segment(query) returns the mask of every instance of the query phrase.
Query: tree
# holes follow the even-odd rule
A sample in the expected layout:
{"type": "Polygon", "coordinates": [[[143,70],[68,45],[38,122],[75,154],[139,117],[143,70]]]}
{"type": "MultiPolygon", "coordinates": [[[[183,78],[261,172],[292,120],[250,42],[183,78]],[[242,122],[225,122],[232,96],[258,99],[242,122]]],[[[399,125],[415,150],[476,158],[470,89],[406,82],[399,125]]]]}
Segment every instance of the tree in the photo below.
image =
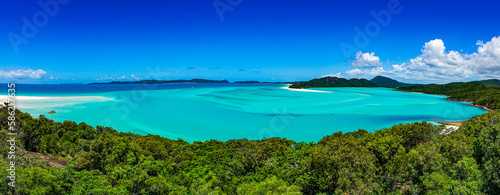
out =
{"type": "Polygon", "coordinates": [[[297,195],[302,194],[299,187],[293,185],[289,185],[285,182],[283,180],[279,180],[276,176],[270,176],[263,181],[261,182],[253,182],[245,184],[240,185],[237,190],[238,195],[239,194],[246,195],[277,195],[281,194],[292,195],[297,195]]]}

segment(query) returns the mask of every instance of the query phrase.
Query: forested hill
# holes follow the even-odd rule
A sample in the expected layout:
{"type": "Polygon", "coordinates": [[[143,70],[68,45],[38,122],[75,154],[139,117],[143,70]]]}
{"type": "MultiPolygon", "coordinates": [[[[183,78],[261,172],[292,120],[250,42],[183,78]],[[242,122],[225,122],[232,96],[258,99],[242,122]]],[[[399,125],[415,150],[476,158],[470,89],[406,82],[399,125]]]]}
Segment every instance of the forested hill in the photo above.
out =
{"type": "Polygon", "coordinates": [[[422,85],[418,85],[407,87],[401,87],[396,90],[411,92],[419,92],[433,94],[440,94],[449,96],[449,99],[453,100],[462,101],[467,101],[472,102],[476,105],[484,106],[490,109],[496,110],[500,108],[500,86],[488,85],[482,83],[476,82],[457,82],[453,83],[445,84],[441,85],[435,84],[422,85]]]}
{"type": "Polygon", "coordinates": [[[490,79],[488,80],[475,81],[481,83],[483,84],[492,85],[500,86],[500,80],[498,79],[490,79]]]}
{"type": "Polygon", "coordinates": [[[379,86],[365,79],[349,79],[333,77],[324,77],[322,78],[314,79],[309,81],[298,84],[291,85],[290,88],[302,88],[321,87],[379,87],[379,86]]]}
{"type": "MultiPolygon", "coordinates": [[[[154,135],[143,136],[130,133],[120,133],[110,128],[101,126],[93,127],[83,123],[78,124],[72,121],[55,122],[44,117],[32,118],[30,114],[16,111],[17,130],[15,167],[16,187],[11,189],[7,184],[11,181],[8,177],[10,144],[5,141],[0,142],[2,158],[0,160],[0,190],[4,194],[321,194],[500,194],[500,160],[500,112],[496,111],[477,116],[465,122],[460,129],[447,135],[441,134],[443,127],[424,122],[400,124],[370,133],[364,130],[344,134],[333,126],[332,133],[315,143],[296,142],[292,140],[273,138],[251,141],[245,139],[231,140],[224,142],[215,140],[190,143],[180,140],[173,140],[154,135]],[[67,162],[64,168],[58,168],[38,156],[49,156],[53,161],[67,162]],[[31,152],[42,153],[37,155],[31,152]]],[[[11,139],[8,134],[7,106],[0,107],[0,140],[11,139]]],[[[305,133],[312,129],[304,129],[305,133]]]]}
{"type": "Polygon", "coordinates": [[[370,80],[371,82],[376,84],[377,85],[385,87],[406,87],[416,85],[414,84],[403,83],[393,79],[387,77],[381,76],[377,76],[370,80]]]}

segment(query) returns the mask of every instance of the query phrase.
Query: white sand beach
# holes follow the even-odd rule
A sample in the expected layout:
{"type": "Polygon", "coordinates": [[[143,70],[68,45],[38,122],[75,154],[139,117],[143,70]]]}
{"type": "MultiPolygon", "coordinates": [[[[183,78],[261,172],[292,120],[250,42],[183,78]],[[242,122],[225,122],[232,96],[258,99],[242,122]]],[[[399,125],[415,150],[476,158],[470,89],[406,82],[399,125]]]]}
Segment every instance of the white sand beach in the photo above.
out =
{"type": "Polygon", "coordinates": [[[453,125],[445,125],[445,129],[442,130],[440,134],[445,134],[445,135],[450,133],[459,129],[459,126],[453,125]]]}
{"type": "Polygon", "coordinates": [[[330,91],[314,90],[308,89],[304,89],[290,88],[289,89],[290,84],[288,86],[284,87],[281,88],[283,89],[287,89],[291,91],[309,92],[325,93],[334,93],[330,91]]]}
{"type": "MultiPolygon", "coordinates": [[[[74,104],[91,101],[98,102],[114,100],[115,99],[107,97],[101,96],[57,96],[53,97],[45,96],[16,96],[10,99],[16,100],[16,107],[22,108],[45,107],[59,106],[63,105],[74,104]]],[[[9,97],[6,95],[0,95],[0,102],[7,102],[9,97]]]]}

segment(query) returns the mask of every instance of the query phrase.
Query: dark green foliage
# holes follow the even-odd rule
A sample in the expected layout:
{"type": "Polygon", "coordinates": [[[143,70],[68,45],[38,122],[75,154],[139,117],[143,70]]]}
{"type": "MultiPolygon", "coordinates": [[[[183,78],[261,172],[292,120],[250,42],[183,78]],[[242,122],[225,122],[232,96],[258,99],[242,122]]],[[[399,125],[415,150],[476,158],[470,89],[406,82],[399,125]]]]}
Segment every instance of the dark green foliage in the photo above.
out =
{"type": "Polygon", "coordinates": [[[462,130],[473,139],[474,157],[479,164],[481,169],[482,169],[485,181],[486,191],[491,194],[500,194],[500,122],[500,111],[496,111],[474,117],[464,123],[462,130]]]}
{"type": "Polygon", "coordinates": [[[290,88],[302,88],[321,87],[379,87],[379,86],[365,79],[348,79],[333,77],[324,77],[322,78],[315,79],[299,84],[295,84],[290,86],[290,88]]]}
{"type": "Polygon", "coordinates": [[[305,186],[304,191],[308,193],[317,193],[321,192],[343,194],[352,194],[356,193],[367,194],[378,192],[377,172],[378,168],[376,165],[376,156],[364,146],[360,138],[349,136],[341,136],[331,139],[321,140],[319,144],[312,150],[311,175],[311,186],[305,186]]]}
{"type": "Polygon", "coordinates": [[[488,85],[493,85],[500,86],[500,80],[498,79],[489,79],[487,80],[475,81],[481,83],[488,85]]]}
{"type": "MultiPolygon", "coordinates": [[[[173,140],[154,135],[143,136],[130,133],[120,133],[108,127],[93,127],[83,123],[78,124],[70,121],[55,122],[42,116],[37,119],[18,111],[19,145],[16,162],[17,185],[15,193],[20,194],[301,194],[483,194],[500,194],[500,189],[500,111],[491,112],[466,121],[461,129],[448,135],[439,134],[444,127],[424,122],[400,124],[371,133],[364,130],[347,133],[336,132],[314,143],[297,143],[291,140],[276,138],[257,140],[238,139],[224,142],[215,140],[190,143],[180,140],[173,140]],[[53,158],[69,161],[65,168],[49,167],[44,160],[24,154],[26,150],[41,153],[53,158]]],[[[6,107],[1,107],[0,112],[0,139],[7,139],[6,107]]],[[[7,185],[7,171],[0,171],[0,189],[3,194],[15,194],[7,185]]],[[[1,149],[0,169],[6,170],[8,149],[5,141],[0,143],[1,149]]]]}
{"type": "Polygon", "coordinates": [[[301,194],[300,192],[300,188],[296,186],[292,185],[290,186],[285,182],[282,180],[278,180],[275,176],[271,176],[261,182],[252,182],[247,184],[243,184],[238,187],[237,193],[240,194],[258,194],[275,195],[279,195],[283,194],[288,195],[301,194]]]}
{"type": "Polygon", "coordinates": [[[381,76],[377,76],[370,80],[370,81],[375,84],[379,86],[386,87],[407,87],[415,85],[413,84],[403,83],[393,79],[387,77],[381,76]]]}
{"type": "Polygon", "coordinates": [[[451,83],[442,85],[431,84],[427,85],[417,85],[409,87],[401,87],[397,89],[401,91],[415,92],[419,92],[433,94],[440,94],[449,96],[449,99],[459,101],[465,101],[474,102],[474,104],[484,106],[491,109],[495,110],[500,108],[500,86],[487,85],[477,82],[470,82],[466,83],[460,82],[455,83],[451,83]]]}

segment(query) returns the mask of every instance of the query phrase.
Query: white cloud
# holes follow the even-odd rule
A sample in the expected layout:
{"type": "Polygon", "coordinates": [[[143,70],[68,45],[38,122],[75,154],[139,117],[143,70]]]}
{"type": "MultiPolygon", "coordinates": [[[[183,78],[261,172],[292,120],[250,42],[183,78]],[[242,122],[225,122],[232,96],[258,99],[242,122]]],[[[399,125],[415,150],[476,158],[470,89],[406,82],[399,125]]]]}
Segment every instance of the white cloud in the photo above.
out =
{"type": "Polygon", "coordinates": [[[46,73],[44,70],[40,69],[36,70],[30,69],[12,69],[8,70],[0,70],[0,78],[9,79],[41,79],[46,73]]]}
{"type": "MultiPolygon", "coordinates": [[[[478,51],[471,54],[466,54],[456,51],[451,51],[447,52],[443,41],[440,39],[431,40],[424,45],[419,56],[411,59],[407,62],[392,65],[392,69],[385,70],[381,67],[360,66],[352,70],[347,71],[346,74],[353,77],[362,77],[367,78],[379,75],[383,75],[408,80],[429,82],[443,82],[460,81],[469,78],[474,77],[482,79],[489,78],[500,78],[500,37],[493,37],[492,40],[485,43],[478,41],[478,51]]],[[[357,57],[360,52],[358,52],[357,57]]]]}
{"type": "Polygon", "coordinates": [[[339,72],[334,74],[332,73],[325,75],[321,76],[321,78],[326,77],[334,77],[343,78],[342,74],[339,72]]]}
{"type": "Polygon", "coordinates": [[[376,57],[374,52],[370,53],[362,53],[361,51],[357,53],[356,54],[356,60],[355,60],[352,62],[351,63],[352,66],[358,68],[370,67],[374,67],[381,66],[382,64],[380,61],[380,59],[377,55],[376,57]]]}
{"type": "Polygon", "coordinates": [[[422,50],[422,54],[404,63],[393,65],[393,69],[390,73],[394,74],[396,77],[415,80],[423,80],[425,81],[430,80],[435,81],[444,80],[448,81],[459,80],[470,77],[473,73],[473,71],[469,66],[469,64],[463,54],[456,51],[445,52],[444,42],[440,39],[436,39],[430,41],[425,44],[422,50]]]}
{"type": "Polygon", "coordinates": [[[383,67],[375,67],[377,68],[363,69],[356,68],[352,70],[346,71],[346,74],[350,76],[351,77],[357,77],[370,79],[376,76],[380,75],[384,75],[387,71],[385,71],[383,67]]]}
{"type": "Polygon", "coordinates": [[[500,37],[493,37],[490,42],[483,43],[483,41],[477,41],[478,48],[478,52],[467,56],[471,60],[471,65],[477,72],[478,77],[482,79],[493,78],[500,78],[500,37]]]}
{"type": "Polygon", "coordinates": [[[120,79],[118,77],[114,77],[104,76],[106,77],[102,77],[98,79],[93,79],[97,81],[101,80],[105,81],[103,80],[115,80],[120,79]]]}
{"type": "Polygon", "coordinates": [[[143,77],[138,77],[133,74],[131,74],[131,75],[127,77],[123,75],[124,76],[118,77],[110,77],[108,76],[102,77],[98,79],[93,79],[96,81],[104,81],[109,80],[113,81],[118,80],[141,80],[142,78],[143,77]]]}
{"type": "Polygon", "coordinates": [[[132,80],[138,80],[142,79],[142,77],[140,78],[136,76],[133,74],[131,74],[129,78],[132,80]]]}
{"type": "Polygon", "coordinates": [[[479,46],[478,51],[479,54],[486,56],[490,56],[500,59],[500,36],[498,37],[493,37],[492,40],[486,43],[483,43],[483,41],[478,41],[477,44],[479,46]]]}

